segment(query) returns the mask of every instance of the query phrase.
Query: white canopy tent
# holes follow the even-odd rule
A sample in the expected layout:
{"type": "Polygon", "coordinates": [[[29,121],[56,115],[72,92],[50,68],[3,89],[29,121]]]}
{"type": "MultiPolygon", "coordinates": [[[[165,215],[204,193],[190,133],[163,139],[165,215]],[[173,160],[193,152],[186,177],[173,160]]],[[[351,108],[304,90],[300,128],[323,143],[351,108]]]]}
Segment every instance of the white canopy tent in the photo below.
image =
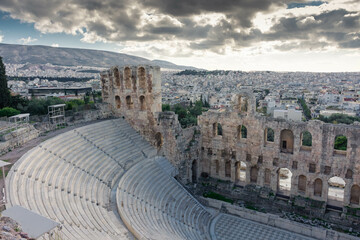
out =
{"type": "Polygon", "coordinates": [[[29,237],[37,239],[47,233],[50,234],[52,230],[59,226],[60,224],[52,220],[42,216],[25,208],[16,205],[2,212],[2,216],[10,217],[11,218],[20,224],[23,232],[27,233],[29,237]]]}

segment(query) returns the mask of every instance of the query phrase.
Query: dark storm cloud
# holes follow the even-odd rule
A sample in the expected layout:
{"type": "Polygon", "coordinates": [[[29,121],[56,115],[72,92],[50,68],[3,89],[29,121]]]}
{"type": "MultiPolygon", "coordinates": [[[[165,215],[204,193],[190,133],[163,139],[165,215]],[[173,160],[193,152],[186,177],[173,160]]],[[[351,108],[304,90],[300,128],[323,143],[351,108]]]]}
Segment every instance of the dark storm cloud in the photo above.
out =
{"type": "MultiPolygon", "coordinates": [[[[343,48],[359,48],[355,40],[357,36],[350,33],[355,32],[359,32],[360,26],[360,19],[357,12],[350,12],[342,9],[322,13],[317,15],[296,17],[282,18],[270,29],[270,33],[261,34],[263,38],[269,41],[276,40],[305,40],[300,46],[310,48],[314,47],[320,38],[326,39],[327,43],[333,45],[343,48]]],[[[284,50],[288,50],[288,45],[285,44],[284,50]]]]}
{"type": "Polygon", "coordinates": [[[173,16],[178,17],[191,16],[200,14],[213,13],[220,13],[225,15],[228,19],[232,19],[234,23],[243,27],[247,27],[247,28],[252,26],[252,19],[256,13],[261,12],[266,12],[270,10],[272,6],[285,6],[287,0],[271,0],[273,1],[265,0],[143,0],[144,6],[156,9],[159,12],[173,16]]]}
{"type": "MultiPolygon", "coordinates": [[[[56,0],[51,1],[43,0],[1,0],[0,5],[0,10],[10,12],[12,17],[29,22],[34,22],[37,29],[44,32],[63,32],[75,34],[84,34],[84,41],[94,42],[102,40],[116,42],[136,41],[147,42],[156,40],[169,41],[176,40],[185,42],[184,46],[194,50],[207,50],[222,53],[228,45],[236,49],[270,41],[283,41],[283,43],[276,46],[277,49],[286,50],[293,48],[323,48],[325,44],[346,48],[359,48],[359,36],[353,33],[358,33],[360,28],[359,19],[359,9],[351,11],[341,9],[313,14],[304,14],[297,16],[287,15],[279,19],[274,17],[269,31],[263,32],[252,24],[256,13],[269,13],[275,9],[288,7],[291,1],[285,0],[150,0],[56,0]],[[196,22],[194,17],[210,13],[218,13],[220,17],[213,24],[196,22]],[[289,43],[284,41],[291,41],[296,43],[289,43]],[[324,41],[318,42],[321,37],[324,41]]],[[[315,6],[323,1],[308,2],[300,0],[296,2],[297,6],[315,6]]]]}

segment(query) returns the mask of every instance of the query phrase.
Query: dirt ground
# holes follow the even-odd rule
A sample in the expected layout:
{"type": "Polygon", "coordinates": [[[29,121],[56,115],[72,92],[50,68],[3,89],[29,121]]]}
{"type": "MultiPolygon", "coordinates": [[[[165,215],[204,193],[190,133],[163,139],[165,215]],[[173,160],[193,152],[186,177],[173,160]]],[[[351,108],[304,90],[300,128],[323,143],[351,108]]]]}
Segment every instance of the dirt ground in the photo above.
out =
{"type": "MultiPolygon", "coordinates": [[[[37,138],[33,139],[21,146],[20,146],[5,154],[0,156],[0,160],[7,161],[13,164],[19,159],[28,151],[39,144],[40,143],[46,140],[58,135],[76,128],[94,123],[106,120],[109,120],[107,119],[104,119],[100,120],[92,121],[88,122],[74,125],[61,129],[59,129],[46,133],[43,134],[37,138]]],[[[0,178],[0,199],[3,199],[3,193],[4,183],[3,178],[0,178]]],[[[13,165],[10,165],[4,168],[6,173],[12,166],[13,165]]]]}

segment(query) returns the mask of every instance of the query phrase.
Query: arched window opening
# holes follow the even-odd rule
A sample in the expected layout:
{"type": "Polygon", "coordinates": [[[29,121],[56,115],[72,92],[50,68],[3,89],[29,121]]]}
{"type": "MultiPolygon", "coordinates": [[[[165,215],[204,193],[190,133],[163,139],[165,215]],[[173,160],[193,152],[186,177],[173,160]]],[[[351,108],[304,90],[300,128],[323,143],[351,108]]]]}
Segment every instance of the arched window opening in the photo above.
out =
{"type": "Polygon", "coordinates": [[[313,146],[312,145],[312,136],[310,132],[308,131],[306,131],[302,133],[301,136],[301,140],[302,146],[309,147],[313,146]]]}
{"type": "Polygon", "coordinates": [[[283,194],[286,195],[290,195],[291,187],[292,172],[289,169],[285,168],[280,168],[278,171],[278,191],[283,194]]]}
{"type": "Polygon", "coordinates": [[[267,185],[270,185],[271,181],[271,170],[269,169],[265,169],[264,183],[267,185]]]}
{"type": "Polygon", "coordinates": [[[247,137],[247,129],[243,124],[241,127],[241,138],[242,138],[246,139],[247,137]]]}
{"type": "Polygon", "coordinates": [[[115,85],[118,87],[120,87],[121,83],[120,82],[120,76],[118,68],[114,68],[114,72],[113,70],[115,79],[115,85]]]}
{"type": "Polygon", "coordinates": [[[348,169],[345,175],[345,178],[348,179],[352,179],[353,175],[353,171],[350,169],[348,169]]]}
{"type": "Polygon", "coordinates": [[[294,140],[294,136],[292,131],[287,129],[285,129],[281,131],[280,140],[280,146],[281,152],[286,153],[293,153],[294,140]]]}
{"type": "Polygon", "coordinates": [[[219,122],[217,125],[217,135],[223,136],[221,135],[223,135],[223,131],[222,126],[219,122]]]}
{"type": "Polygon", "coordinates": [[[140,67],[139,66],[138,71],[139,87],[140,89],[145,90],[146,88],[146,78],[145,69],[144,67],[140,67]]]}
{"type": "Polygon", "coordinates": [[[119,109],[121,108],[121,102],[120,97],[116,95],[115,98],[116,108],[119,109]]]}
{"type": "Polygon", "coordinates": [[[126,99],[126,104],[128,109],[132,109],[133,108],[133,104],[132,101],[131,96],[127,96],[126,99]]]}
{"type": "Polygon", "coordinates": [[[353,185],[351,188],[350,203],[359,205],[360,197],[360,187],[357,185],[353,185]]]}
{"type": "Polygon", "coordinates": [[[337,205],[337,203],[343,203],[344,197],[344,189],[346,184],[344,180],[341,178],[336,176],[329,179],[328,182],[329,187],[328,188],[328,200],[332,201],[330,203],[330,204],[335,205],[337,205]]]}
{"type": "Polygon", "coordinates": [[[347,140],[346,136],[342,135],[340,135],[335,137],[334,145],[334,149],[336,150],[345,151],[347,150],[347,140]]]}
{"type": "Polygon", "coordinates": [[[231,161],[226,161],[225,166],[225,176],[230,178],[231,176],[231,161]]]}
{"type": "Polygon", "coordinates": [[[161,148],[163,144],[163,137],[161,133],[159,132],[155,134],[155,138],[156,146],[157,148],[161,148]]]}
{"type": "Polygon", "coordinates": [[[131,89],[131,69],[129,67],[125,67],[124,72],[125,84],[125,88],[127,89],[131,89]]]}
{"type": "Polygon", "coordinates": [[[192,165],[192,182],[195,183],[197,182],[197,161],[195,160],[193,160],[192,165]]]}
{"type": "Polygon", "coordinates": [[[323,187],[322,180],[318,178],[317,178],[314,183],[314,196],[316,196],[321,197],[322,195],[322,191],[323,187]]]}
{"type": "Polygon", "coordinates": [[[274,130],[271,128],[266,128],[265,131],[265,136],[266,142],[274,142],[274,130]]]}
{"type": "Polygon", "coordinates": [[[146,110],[145,96],[140,96],[139,101],[140,99],[140,110],[142,111],[146,110]]]}
{"type": "Polygon", "coordinates": [[[257,183],[258,172],[258,168],[254,166],[252,168],[251,166],[250,173],[250,181],[253,183],[257,183]]]}
{"type": "Polygon", "coordinates": [[[300,192],[304,192],[305,194],[306,190],[307,180],[306,176],[302,175],[300,175],[298,179],[298,191],[300,192]]]}

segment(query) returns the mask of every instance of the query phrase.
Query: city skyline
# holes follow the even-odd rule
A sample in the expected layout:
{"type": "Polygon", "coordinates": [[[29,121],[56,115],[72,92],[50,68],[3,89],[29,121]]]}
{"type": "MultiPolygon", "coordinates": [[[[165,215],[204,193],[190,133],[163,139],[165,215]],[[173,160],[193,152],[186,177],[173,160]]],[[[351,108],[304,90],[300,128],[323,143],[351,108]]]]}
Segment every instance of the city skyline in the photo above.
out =
{"type": "Polygon", "coordinates": [[[360,71],[360,4],[357,0],[303,1],[264,0],[250,1],[173,1],[101,1],[78,1],[74,0],[50,2],[40,1],[1,1],[0,6],[0,42],[13,44],[42,45],[57,47],[72,47],[113,51],[153,59],[167,60],[180,65],[189,65],[210,70],[217,69],[250,71],[255,70],[328,72],[360,71]]]}

